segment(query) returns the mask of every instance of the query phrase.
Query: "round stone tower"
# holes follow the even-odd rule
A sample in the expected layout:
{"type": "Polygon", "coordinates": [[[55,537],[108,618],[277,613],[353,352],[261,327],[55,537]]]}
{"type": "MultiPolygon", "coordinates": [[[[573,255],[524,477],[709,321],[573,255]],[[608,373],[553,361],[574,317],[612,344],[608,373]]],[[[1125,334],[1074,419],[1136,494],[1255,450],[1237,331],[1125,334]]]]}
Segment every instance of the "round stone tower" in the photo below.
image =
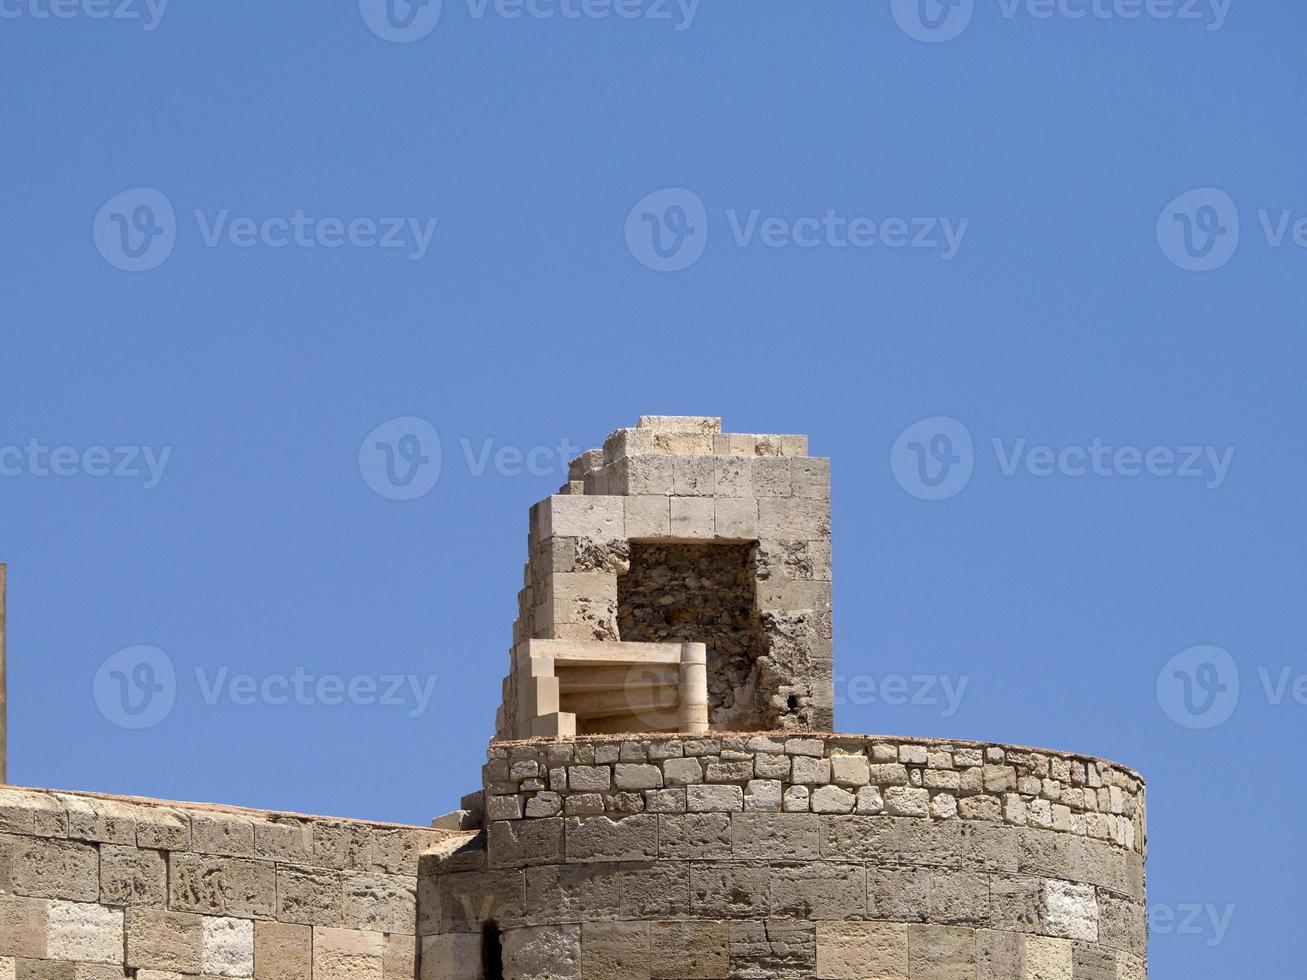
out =
{"type": "Polygon", "coordinates": [[[574,462],[567,487],[533,508],[527,562],[510,666],[480,795],[468,802],[481,829],[423,861],[419,882],[419,926],[424,980],[584,978],[588,980],[843,978],[853,980],[1142,980],[1146,975],[1144,784],[1124,766],[1068,753],[1001,745],[829,734],[833,726],[829,461],[808,457],[804,437],[722,434],[717,418],[647,417],[574,462]]]}

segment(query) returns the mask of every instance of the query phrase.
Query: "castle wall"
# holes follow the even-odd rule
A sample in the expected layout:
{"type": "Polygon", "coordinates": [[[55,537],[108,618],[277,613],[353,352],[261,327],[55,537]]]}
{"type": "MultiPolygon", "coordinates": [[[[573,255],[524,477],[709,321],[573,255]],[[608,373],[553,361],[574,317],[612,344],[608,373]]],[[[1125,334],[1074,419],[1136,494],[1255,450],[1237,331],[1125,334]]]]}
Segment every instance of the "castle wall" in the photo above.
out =
{"type": "Polygon", "coordinates": [[[837,736],[722,736],[697,737],[635,736],[492,744],[485,774],[487,837],[453,857],[425,861],[420,881],[425,980],[477,978],[486,924],[498,931],[510,980],[702,978],[923,978],[945,980],[1142,980],[1146,974],[1144,786],[1138,775],[1117,765],[1083,757],[1002,746],[837,736]]]}
{"type": "Polygon", "coordinates": [[[415,975],[418,855],[468,837],[422,828],[256,811],[0,787],[0,978],[7,980],[172,980],[179,977],[227,977],[266,980],[411,980],[415,975]]]}

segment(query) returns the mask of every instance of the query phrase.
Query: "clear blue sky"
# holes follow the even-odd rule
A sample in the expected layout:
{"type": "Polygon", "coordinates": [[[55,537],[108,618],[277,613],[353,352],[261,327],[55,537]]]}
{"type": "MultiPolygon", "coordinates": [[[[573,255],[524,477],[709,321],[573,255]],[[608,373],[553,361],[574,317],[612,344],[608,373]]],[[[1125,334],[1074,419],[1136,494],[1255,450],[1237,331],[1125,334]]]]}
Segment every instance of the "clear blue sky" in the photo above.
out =
{"type": "MultiPolygon", "coordinates": [[[[11,778],[20,783],[424,822],[475,787],[507,656],[530,505],[562,482],[557,453],[536,453],[538,476],[477,464],[483,449],[588,446],[641,413],[720,413],[734,431],[802,431],[834,465],[837,671],[863,678],[837,714],[841,730],[1015,741],[1098,753],[1138,767],[1149,779],[1154,907],[1210,906],[1229,926],[1156,931],[1156,977],[1286,976],[1302,966],[1284,938],[1299,930],[1304,707],[1292,696],[1305,656],[1303,312],[1307,289],[1307,136],[1301,124],[1307,7],[1283,0],[1192,5],[1203,20],[1162,19],[1166,4],[1099,1],[1102,17],[981,0],[930,35],[906,3],[707,3],[657,19],[650,0],[626,5],[638,18],[546,18],[449,0],[433,30],[430,9],[360,12],[355,4],[175,3],[157,20],[95,19],[96,0],[70,0],[71,18],[42,18],[49,0],[0,3],[2,348],[0,558],[10,564],[11,778]],[[427,420],[444,447],[439,481],[408,502],[374,492],[360,471],[360,447],[373,428],[399,416],[427,420]],[[945,500],[922,500],[899,485],[890,452],[907,426],[935,415],[956,419],[974,443],[970,482],[945,500]],[[140,731],[114,724],[112,654],[141,644],[161,649],[177,674],[172,712],[140,731]],[[437,675],[429,705],[272,703],[295,668],[313,676],[437,675]],[[960,705],[865,703],[886,675],[968,678],[960,705]],[[1192,707],[1229,697],[1232,670],[1243,684],[1237,710],[1218,728],[1189,730],[1175,668],[1190,672],[1192,707]],[[1212,447],[1223,477],[1160,475],[1189,446],[1212,447]],[[1155,473],[1134,476],[1130,453],[1087,464],[1094,443],[1154,452],[1155,473]],[[207,687],[246,674],[272,698],[224,685],[213,704],[207,687]],[[1202,644],[1230,653],[1168,667],[1171,657],[1202,644]],[[150,446],[161,474],[112,450],[150,446]],[[49,474],[40,448],[77,450],[49,474]],[[351,220],[406,218],[384,249],[385,228],[351,220]]],[[[961,457],[958,427],[902,440],[899,461],[961,457]]]]}

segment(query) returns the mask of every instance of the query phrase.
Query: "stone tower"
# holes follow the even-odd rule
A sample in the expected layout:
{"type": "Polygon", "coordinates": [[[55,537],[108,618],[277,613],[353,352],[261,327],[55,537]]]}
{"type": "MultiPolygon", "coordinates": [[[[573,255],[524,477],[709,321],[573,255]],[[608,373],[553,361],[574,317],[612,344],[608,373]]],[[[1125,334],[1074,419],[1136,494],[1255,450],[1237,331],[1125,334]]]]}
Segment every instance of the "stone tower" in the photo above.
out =
{"type": "Polygon", "coordinates": [[[956,741],[833,734],[829,463],[809,456],[802,436],[725,434],[713,417],[645,417],[573,462],[567,486],[532,508],[527,562],[510,664],[481,792],[450,820],[472,826],[465,844],[424,860],[418,883],[424,980],[485,978],[619,980],[827,978],[831,980],[1143,980],[1146,976],[1144,784],[1124,766],[1071,753],[956,741]]]}

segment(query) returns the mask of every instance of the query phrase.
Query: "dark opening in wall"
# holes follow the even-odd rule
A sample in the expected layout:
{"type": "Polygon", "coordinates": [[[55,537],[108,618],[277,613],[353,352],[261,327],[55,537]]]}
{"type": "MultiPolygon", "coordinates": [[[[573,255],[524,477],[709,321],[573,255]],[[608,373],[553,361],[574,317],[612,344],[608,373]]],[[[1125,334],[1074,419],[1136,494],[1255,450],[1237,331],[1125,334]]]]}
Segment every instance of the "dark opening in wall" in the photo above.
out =
{"type": "Polygon", "coordinates": [[[485,924],[482,937],[482,970],[485,980],[504,980],[502,941],[502,934],[497,922],[491,921],[485,924]]]}
{"type": "Polygon", "coordinates": [[[631,542],[629,572],[618,576],[618,628],[622,641],[663,642],[704,642],[708,649],[709,720],[714,730],[759,731],[767,728],[766,693],[760,690],[758,661],[768,649],[757,606],[756,589],[756,543],[692,543],[676,544],[631,542]]]}

